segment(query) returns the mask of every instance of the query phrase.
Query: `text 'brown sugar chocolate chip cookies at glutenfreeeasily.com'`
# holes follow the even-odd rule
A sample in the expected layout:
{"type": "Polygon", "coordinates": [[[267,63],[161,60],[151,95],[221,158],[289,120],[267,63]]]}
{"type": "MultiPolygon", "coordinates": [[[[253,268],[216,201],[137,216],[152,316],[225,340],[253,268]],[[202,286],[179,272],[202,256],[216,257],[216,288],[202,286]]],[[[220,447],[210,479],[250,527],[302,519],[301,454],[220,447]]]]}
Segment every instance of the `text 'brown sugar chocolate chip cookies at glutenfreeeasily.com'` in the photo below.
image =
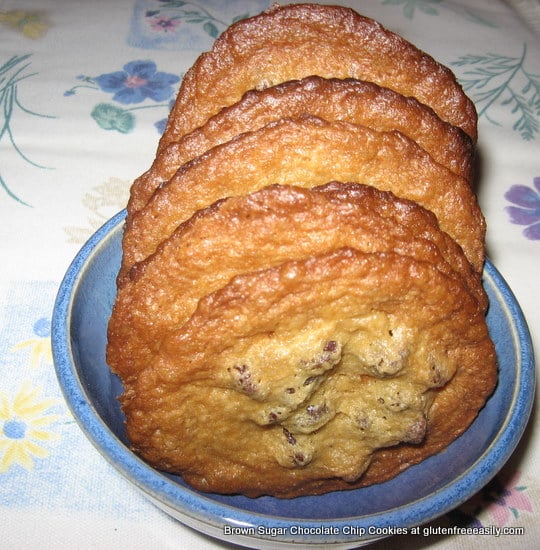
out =
{"type": "Polygon", "coordinates": [[[301,4],[276,7],[230,27],[186,74],[153,165],[131,187],[117,297],[109,324],[108,363],[125,385],[122,400],[128,436],[135,451],[156,468],[182,475],[186,481],[202,491],[290,497],[360,487],[390,479],[406,468],[445,448],[470,425],[494,388],[497,377],[496,359],[485,321],[487,298],[481,283],[484,254],[485,223],[471,186],[477,114],[450,71],[403,39],[346,7],[301,4]]]}

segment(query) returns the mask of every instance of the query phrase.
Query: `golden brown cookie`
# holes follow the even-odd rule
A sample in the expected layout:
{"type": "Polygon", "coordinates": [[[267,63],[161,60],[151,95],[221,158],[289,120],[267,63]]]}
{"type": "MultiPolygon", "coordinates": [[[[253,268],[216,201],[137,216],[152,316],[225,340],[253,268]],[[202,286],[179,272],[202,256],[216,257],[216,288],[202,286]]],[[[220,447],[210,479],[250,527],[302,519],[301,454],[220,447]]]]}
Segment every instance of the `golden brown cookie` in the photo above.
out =
{"type": "Polygon", "coordinates": [[[122,400],[132,447],[156,468],[180,474],[197,489],[221,493],[268,494],[286,497],[357,487],[366,482],[381,482],[398,473],[392,467],[404,456],[401,469],[444,448],[467,428],[494,387],[496,376],[495,356],[481,309],[460,281],[443,275],[434,265],[394,253],[362,253],[348,248],[234,277],[224,288],[201,299],[190,321],[163,341],[156,360],[135,378],[125,380],[126,392],[122,400]]]}
{"type": "Polygon", "coordinates": [[[341,120],[352,123],[361,124],[380,131],[397,130],[416,142],[432,156],[434,160],[471,182],[472,178],[473,146],[471,139],[460,129],[442,120],[429,108],[411,97],[405,97],[387,88],[382,88],[373,83],[351,79],[324,79],[313,75],[299,81],[290,81],[261,90],[250,90],[236,103],[223,109],[200,127],[165,147],[155,160],[151,168],[134,182],[128,206],[128,217],[132,215],[146,204],[155,190],[171,178],[180,166],[215,146],[225,142],[244,132],[255,130],[279,118],[296,117],[308,113],[329,121],[341,120]]]}
{"type": "Polygon", "coordinates": [[[477,113],[449,69],[378,23],[343,7],[302,4],[278,6],[228,28],[186,74],[151,168],[133,183],[128,209],[117,295],[108,329],[107,361],[124,385],[122,404],[129,439],[135,451],[156,468],[181,475],[200,491],[291,497],[359,487],[391,479],[404,469],[444,449],[470,425],[493,390],[497,377],[496,357],[484,317],[488,300],[481,283],[484,254],[485,222],[471,187],[473,150],[476,140],[477,113]]]}
{"type": "Polygon", "coordinates": [[[311,115],[298,119],[282,119],[253,132],[246,132],[227,142],[214,148],[181,167],[172,179],[156,191],[147,205],[127,222],[123,240],[124,253],[119,279],[120,286],[129,268],[154,253],[159,244],[170,236],[174,230],[197,210],[205,207],[223,197],[246,194],[274,183],[311,187],[334,180],[365,183],[417,202],[436,215],[441,229],[457,241],[476,270],[481,273],[484,260],[484,245],[485,223],[474,194],[466,181],[437,163],[414,142],[397,132],[379,132],[363,126],[340,122],[327,122],[311,115]]]}
{"type": "Polygon", "coordinates": [[[461,128],[476,142],[477,132],[477,117],[474,105],[465,94],[451,71],[398,35],[387,30],[379,23],[345,7],[310,4],[274,6],[257,16],[240,21],[231,26],[215,41],[212,50],[201,55],[185,76],[159,145],[159,151],[201,125],[223,108],[237,102],[247,90],[264,88],[283,82],[315,75],[327,78],[353,78],[370,81],[404,95],[413,97],[432,108],[443,120],[461,128]]]}
{"type": "Polygon", "coordinates": [[[119,289],[109,326],[108,363],[115,372],[125,377],[133,376],[154,360],[166,335],[186,322],[195,310],[199,299],[224,286],[232,277],[242,273],[272,266],[291,259],[299,259],[347,246],[366,252],[391,251],[430,263],[449,277],[459,278],[477,300],[481,309],[486,310],[487,299],[478,274],[474,272],[459,246],[439,229],[435,216],[417,204],[365,185],[334,182],[311,190],[285,186],[270,186],[249,195],[224,199],[197,213],[180,227],[146,260],[133,267],[125,284],[119,289]]]}

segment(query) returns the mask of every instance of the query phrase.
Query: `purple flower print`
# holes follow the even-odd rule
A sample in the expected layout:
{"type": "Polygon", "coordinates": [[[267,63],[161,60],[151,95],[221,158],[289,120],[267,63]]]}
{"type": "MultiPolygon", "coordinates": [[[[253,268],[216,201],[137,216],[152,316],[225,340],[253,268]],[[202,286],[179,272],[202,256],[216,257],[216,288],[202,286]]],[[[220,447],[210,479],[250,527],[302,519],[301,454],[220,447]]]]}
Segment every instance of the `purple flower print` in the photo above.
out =
{"type": "Polygon", "coordinates": [[[534,189],[523,185],[513,185],[505,195],[505,198],[518,206],[509,206],[505,208],[510,215],[510,221],[515,224],[528,226],[523,232],[524,236],[531,240],[540,240],[540,177],[535,177],[533,180],[534,189]]]}
{"type": "Polygon", "coordinates": [[[167,33],[176,31],[178,26],[181,24],[181,20],[179,19],[163,17],[159,16],[160,17],[153,17],[149,19],[149,23],[153,30],[160,32],[167,33]]]}
{"type": "Polygon", "coordinates": [[[526,494],[527,487],[519,483],[521,474],[516,471],[512,477],[504,481],[495,477],[481,492],[484,506],[493,522],[500,527],[510,524],[512,520],[519,517],[521,512],[533,513],[533,508],[531,502],[526,494]]]}
{"type": "Polygon", "coordinates": [[[497,525],[501,527],[511,523],[512,519],[519,517],[521,511],[525,511],[531,513],[533,512],[532,505],[529,499],[524,493],[525,487],[518,485],[519,475],[517,475],[507,486],[501,493],[499,497],[489,506],[490,515],[497,525]]]}
{"type": "Polygon", "coordinates": [[[103,91],[114,94],[112,99],[123,104],[140,103],[149,98],[157,102],[169,99],[173,93],[172,85],[179,81],[179,77],[173,74],[158,71],[155,62],[148,61],[132,61],[123,66],[123,70],[101,75],[93,80],[103,91]]]}
{"type": "Polygon", "coordinates": [[[527,487],[520,482],[521,472],[515,472],[510,478],[497,476],[492,480],[480,491],[458,508],[448,513],[449,519],[455,524],[460,526],[475,527],[487,526],[479,519],[480,515],[485,516],[483,520],[486,524],[486,514],[488,517],[487,522],[488,526],[494,523],[498,526],[502,527],[510,524],[524,512],[534,513],[532,502],[527,495],[527,487]]]}

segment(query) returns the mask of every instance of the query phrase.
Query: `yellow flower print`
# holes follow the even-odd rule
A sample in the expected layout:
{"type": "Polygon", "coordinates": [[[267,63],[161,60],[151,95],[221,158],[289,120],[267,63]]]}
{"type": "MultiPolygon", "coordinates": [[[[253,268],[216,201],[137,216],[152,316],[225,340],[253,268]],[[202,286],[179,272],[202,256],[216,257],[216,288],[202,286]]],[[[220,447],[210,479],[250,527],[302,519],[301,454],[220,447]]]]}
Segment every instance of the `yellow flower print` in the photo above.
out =
{"type": "Polygon", "coordinates": [[[49,320],[45,318],[41,318],[33,325],[33,331],[36,337],[21,342],[12,347],[10,351],[12,352],[27,348],[30,348],[30,367],[37,367],[43,362],[51,364],[53,362],[50,335],[50,324],[49,320]]]}
{"type": "Polygon", "coordinates": [[[21,32],[25,36],[32,39],[36,39],[39,38],[45,34],[48,28],[48,24],[43,20],[43,16],[37,12],[28,12],[21,10],[13,10],[4,12],[0,11],[0,22],[4,22],[10,27],[21,32]]]}
{"type": "Polygon", "coordinates": [[[63,227],[69,238],[67,242],[81,244],[85,242],[102,224],[126,204],[129,197],[130,181],[112,177],[106,181],[92,188],[89,192],[84,195],[82,202],[83,206],[88,209],[89,213],[86,227],[63,227]]]}
{"type": "Polygon", "coordinates": [[[5,393],[0,393],[0,473],[5,473],[13,466],[17,464],[28,470],[32,470],[34,466],[34,458],[46,458],[50,452],[41,444],[45,442],[60,439],[59,435],[46,429],[61,417],[55,414],[47,414],[48,410],[58,402],[53,399],[40,399],[41,390],[31,387],[30,382],[26,381],[11,401],[5,393]]]}

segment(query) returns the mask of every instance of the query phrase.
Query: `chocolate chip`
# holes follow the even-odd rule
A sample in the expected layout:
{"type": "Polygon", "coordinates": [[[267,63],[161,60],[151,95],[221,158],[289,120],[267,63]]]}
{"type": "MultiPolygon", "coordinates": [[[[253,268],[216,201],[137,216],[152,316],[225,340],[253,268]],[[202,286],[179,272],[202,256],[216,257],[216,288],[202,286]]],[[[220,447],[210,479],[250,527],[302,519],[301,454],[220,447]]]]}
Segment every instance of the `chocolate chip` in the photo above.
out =
{"type": "Polygon", "coordinates": [[[304,381],[303,385],[306,386],[310,385],[315,382],[318,378],[317,376],[311,376],[313,377],[309,377],[304,381]]]}
{"type": "Polygon", "coordinates": [[[425,416],[424,416],[412,424],[409,428],[406,434],[404,441],[409,443],[413,443],[417,444],[422,442],[425,436],[427,428],[427,420],[425,416]]]}
{"type": "Polygon", "coordinates": [[[364,431],[370,428],[371,426],[371,422],[368,416],[366,415],[362,415],[357,418],[357,424],[360,430],[364,431]]]}
{"type": "Polygon", "coordinates": [[[309,416],[310,417],[314,420],[318,420],[328,413],[328,408],[325,404],[322,404],[318,405],[309,405],[306,409],[309,416]]]}
{"type": "Polygon", "coordinates": [[[331,341],[327,341],[323,349],[323,351],[328,352],[335,352],[338,348],[338,344],[336,341],[330,340],[331,341]]]}
{"type": "Polygon", "coordinates": [[[283,427],[283,432],[289,444],[294,445],[296,444],[296,439],[293,434],[283,427]]]}
{"type": "Polygon", "coordinates": [[[304,454],[302,453],[295,453],[293,456],[293,462],[298,465],[302,465],[306,464],[306,458],[304,454]]]}
{"type": "Polygon", "coordinates": [[[441,387],[446,383],[446,379],[442,374],[440,366],[435,364],[430,365],[431,375],[431,381],[434,387],[441,387]]]}
{"type": "Polygon", "coordinates": [[[308,360],[304,359],[300,361],[301,365],[305,368],[312,369],[319,369],[322,367],[330,368],[338,362],[341,351],[341,346],[337,341],[331,340],[326,342],[325,342],[322,353],[315,357],[308,360]]]}
{"type": "Polygon", "coordinates": [[[230,368],[228,369],[235,379],[236,382],[242,391],[247,394],[253,394],[257,392],[258,388],[257,383],[252,380],[250,371],[248,365],[244,364],[240,365],[234,365],[232,373],[230,368]]]}

